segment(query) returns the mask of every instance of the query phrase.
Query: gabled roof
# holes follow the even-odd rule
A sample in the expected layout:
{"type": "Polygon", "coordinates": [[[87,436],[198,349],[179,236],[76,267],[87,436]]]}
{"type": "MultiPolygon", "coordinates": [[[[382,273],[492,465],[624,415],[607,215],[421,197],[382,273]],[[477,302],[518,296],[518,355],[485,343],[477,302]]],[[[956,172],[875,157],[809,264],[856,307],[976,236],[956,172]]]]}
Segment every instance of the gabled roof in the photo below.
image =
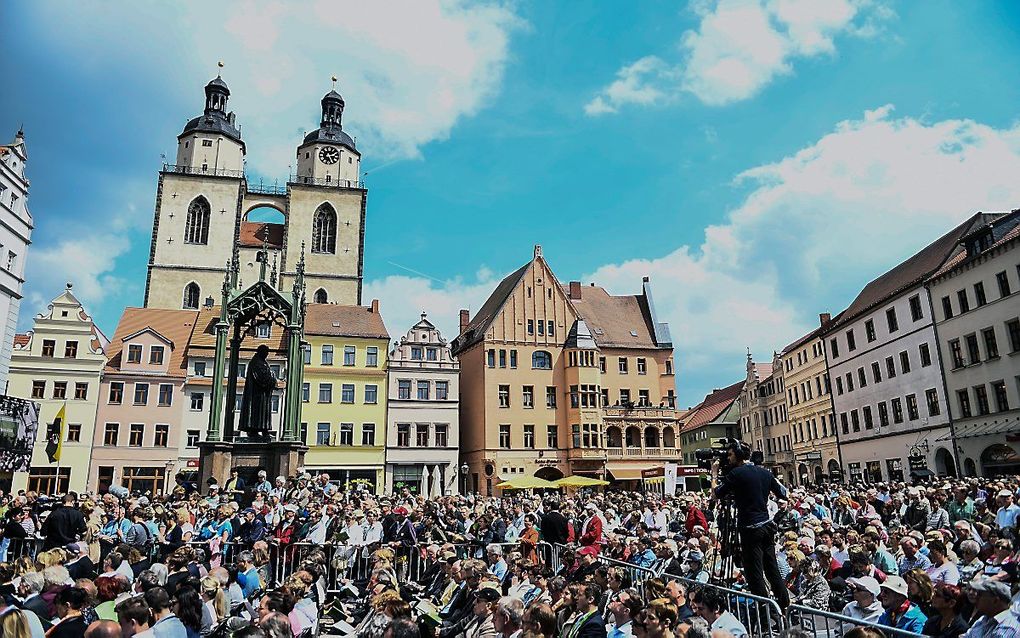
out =
{"type": "Polygon", "coordinates": [[[458,354],[473,345],[483,340],[488,328],[498,315],[517,286],[534,261],[534,260],[528,262],[502,280],[486,300],[461,334],[453,340],[451,346],[454,355],[458,354]]]}
{"type": "Polygon", "coordinates": [[[186,373],[185,354],[187,345],[191,338],[199,312],[194,310],[179,310],[148,308],[134,308],[128,307],[123,313],[107,352],[109,359],[106,366],[107,371],[117,371],[121,370],[123,346],[126,338],[149,329],[175,344],[169,353],[168,370],[169,376],[184,377],[186,373]]]}
{"type": "Polygon", "coordinates": [[[838,320],[833,320],[823,332],[827,334],[837,327],[845,324],[898,294],[923,281],[937,271],[959,251],[964,250],[959,245],[960,240],[978,226],[987,224],[1001,216],[1001,214],[980,212],[973,215],[965,221],[889,271],[869,283],[845,311],[841,313],[838,320]]]}
{"type": "MultiPolygon", "coordinates": [[[[219,320],[220,310],[219,305],[200,309],[196,322],[196,328],[193,332],[189,345],[189,350],[192,348],[209,349],[209,354],[203,352],[201,356],[211,356],[216,344],[215,326],[219,320]]],[[[285,329],[278,325],[272,325],[269,339],[259,339],[249,335],[242,340],[240,352],[254,352],[259,345],[266,345],[270,348],[271,353],[285,351],[287,346],[287,338],[285,329]]]]}
{"type": "Polygon", "coordinates": [[[129,341],[142,334],[147,333],[151,334],[168,345],[172,348],[175,347],[174,341],[170,338],[162,334],[150,326],[146,326],[130,334],[124,335],[120,340],[124,342],[129,341]]]}
{"type": "Polygon", "coordinates": [[[713,422],[729,408],[738,398],[746,382],[740,381],[724,388],[713,390],[702,403],[692,409],[694,413],[684,423],[682,431],[688,431],[713,422]]]}
{"type": "MultiPolygon", "coordinates": [[[[993,243],[985,249],[976,254],[968,255],[966,250],[960,251],[951,259],[936,273],[931,277],[935,278],[943,276],[951,272],[958,267],[978,256],[987,253],[1020,237],[1020,210],[1014,210],[989,223],[989,227],[980,229],[984,232],[992,232],[993,243]]],[[[964,242],[970,238],[962,238],[964,242]]]]}
{"type": "Polygon", "coordinates": [[[655,332],[650,311],[644,295],[611,295],[602,287],[591,285],[580,287],[580,298],[571,298],[570,302],[588,325],[599,347],[646,348],[664,347],[656,343],[655,332]]]}
{"type": "Polygon", "coordinates": [[[351,305],[327,304],[309,304],[307,308],[305,323],[305,331],[306,335],[356,337],[389,339],[389,335],[382,318],[378,311],[370,307],[351,305]]]}

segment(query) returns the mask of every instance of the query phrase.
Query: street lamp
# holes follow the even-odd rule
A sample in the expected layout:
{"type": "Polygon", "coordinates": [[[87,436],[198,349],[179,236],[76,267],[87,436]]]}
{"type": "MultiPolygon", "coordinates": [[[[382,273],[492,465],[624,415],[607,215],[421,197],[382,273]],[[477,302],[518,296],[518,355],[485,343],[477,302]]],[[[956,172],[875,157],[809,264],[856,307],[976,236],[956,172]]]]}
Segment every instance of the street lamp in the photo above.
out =
{"type": "Polygon", "coordinates": [[[462,487],[461,493],[465,496],[467,495],[468,487],[468,481],[467,476],[469,469],[469,467],[465,461],[460,467],[462,487]]]}

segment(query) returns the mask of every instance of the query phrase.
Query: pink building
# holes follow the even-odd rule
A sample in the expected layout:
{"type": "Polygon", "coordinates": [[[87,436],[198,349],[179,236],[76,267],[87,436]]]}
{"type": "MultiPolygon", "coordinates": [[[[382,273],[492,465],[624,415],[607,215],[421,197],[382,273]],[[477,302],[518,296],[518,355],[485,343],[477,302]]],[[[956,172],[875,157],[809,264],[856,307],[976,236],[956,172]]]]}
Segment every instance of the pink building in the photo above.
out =
{"type": "Polygon", "coordinates": [[[173,479],[179,454],[186,374],[185,355],[199,311],[146,308],[126,308],[107,351],[109,359],[102,376],[88,488],[105,491],[112,485],[121,485],[130,490],[160,492],[173,479]]]}

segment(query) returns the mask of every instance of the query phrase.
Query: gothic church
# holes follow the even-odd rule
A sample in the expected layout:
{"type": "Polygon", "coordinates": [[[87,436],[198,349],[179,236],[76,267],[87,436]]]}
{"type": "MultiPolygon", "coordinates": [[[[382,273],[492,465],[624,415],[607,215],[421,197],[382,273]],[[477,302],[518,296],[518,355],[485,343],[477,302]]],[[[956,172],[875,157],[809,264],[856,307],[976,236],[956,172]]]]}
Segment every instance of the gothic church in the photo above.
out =
{"type": "Polygon", "coordinates": [[[297,171],[283,187],[249,184],[244,173],[245,144],[233,112],[226,111],[230,90],[219,76],[206,85],[204,113],[188,122],[179,136],[176,164],[165,164],[159,175],[145,294],[145,307],[176,309],[196,309],[212,300],[218,304],[226,270],[231,259],[238,262],[242,285],[258,280],[257,252],[266,246],[279,274],[279,288],[286,291],[292,284],[303,245],[306,261],[305,279],[311,303],[361,304],[364,236],[367,191],[359,180],[361,156],[352,137],[342,130],[343,97],[333,89],[321,99],[322,115],[319,128],[307,134],[297,149],[297,171]],[[283,215],[283,224],[248,219],[249,212],[269,206],[283,215]]]}

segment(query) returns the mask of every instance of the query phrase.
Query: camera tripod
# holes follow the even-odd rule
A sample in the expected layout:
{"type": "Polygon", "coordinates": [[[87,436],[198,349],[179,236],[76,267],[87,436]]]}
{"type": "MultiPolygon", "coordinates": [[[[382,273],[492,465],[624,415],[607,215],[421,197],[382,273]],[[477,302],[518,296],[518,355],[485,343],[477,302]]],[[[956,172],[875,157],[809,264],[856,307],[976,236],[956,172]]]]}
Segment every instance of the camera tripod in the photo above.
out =
{"type": "Polygon", "coordinates": [[[732,584],[734,576],[734,568],[742,568],[741,548],[739,530],[737,520],[737,509],[732,497],[728,496],[715,502],[715,519],[718,527],[719,559],[714,563],[711,574],[712,580],[717,583],[728,587],[732,584]]]}

